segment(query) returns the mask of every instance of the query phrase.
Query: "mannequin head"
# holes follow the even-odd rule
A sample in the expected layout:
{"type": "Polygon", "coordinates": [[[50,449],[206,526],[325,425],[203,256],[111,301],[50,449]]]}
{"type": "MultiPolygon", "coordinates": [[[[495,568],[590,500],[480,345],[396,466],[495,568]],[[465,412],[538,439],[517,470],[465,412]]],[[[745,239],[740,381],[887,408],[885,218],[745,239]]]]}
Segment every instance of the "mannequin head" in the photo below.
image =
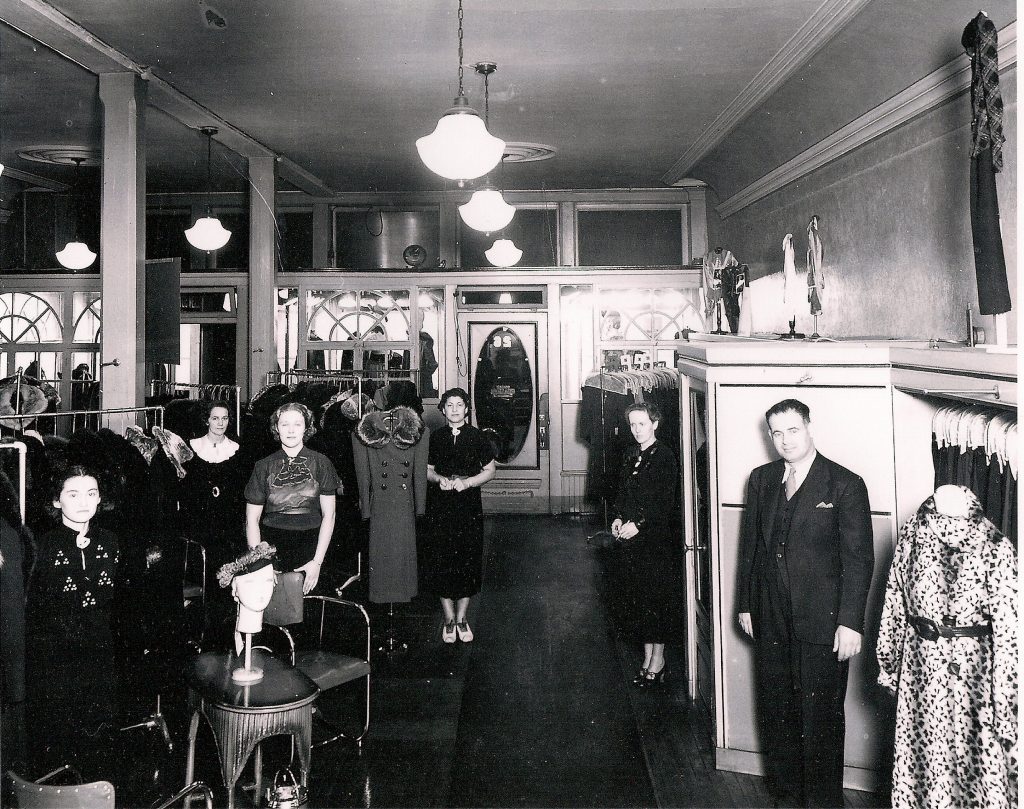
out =
{"type": "Polygon", "coordinates": [[[261,542],[239,558],[222,566],[216,574],[221,587],[231,587],[232,596],[238,604],[237,632],[246,633],[258,632],[262,627],[262,614],[272,596],[276,580],[273,564],[275,558],[276,548],[265,542],[261,542]]]}
{"type": "Polygon", "coordinates": [[[276,581],[276,574],[269,558],[263,566],[251,572],[235,576],[231,583],[232,596],[238,604],[238,613],[236,621],[236,632],[255,633],[262,629],[263,612],[271,600],[276,581]]]}

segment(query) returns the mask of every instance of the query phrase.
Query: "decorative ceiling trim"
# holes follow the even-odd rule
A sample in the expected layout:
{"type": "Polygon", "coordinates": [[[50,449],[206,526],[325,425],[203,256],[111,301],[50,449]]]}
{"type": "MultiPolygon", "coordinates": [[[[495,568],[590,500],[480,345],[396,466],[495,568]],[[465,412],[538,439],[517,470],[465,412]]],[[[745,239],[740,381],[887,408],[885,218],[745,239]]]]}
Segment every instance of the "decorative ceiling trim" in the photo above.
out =
{"type": "Polygon", "coordinates": [[[808,19],[737,96],[698,137],[689,148],[660,179],[667,185],[674,185],[685,177],[686,173],[716,146],[755,108],[834,37],[870,0],[825,0],[808,19]]]}
{"type": "Polygon", "coordinates": [[[36,188],[59,192],[65,192],[71,188],[68,184],[5,166],[2,175],[4,179],[10,179],[25,183],[29,190],[36,188]]]}
{"type": "MultiPolygon", "coordinates": [[[[787,185],[803,177],[967,90],[971,82],[970,58],[962,54],[829,136],[726,199],[715,208],[723,219],[787,185]]],[[[1001,73],[1017,64],[1015,20],[999,32],[998,59],[1001,73]]]]}
{"type": "Polygon", "coordinates": [[[219,131],[215,139],[234,152],[245,157],[273,157],[277,162],[277,175],[300,190],[315,196],[329,196],[334,191],[313,174],[274,151],[162,79],[154,75],[149,67],[139,64],[42,0],[0,0],[0,20],[94,74],[117,72],[133,72],[148,82],[147,102],[170,115],[189,128],[198,129],[203,126],[216,126],[219,131]]]}
{"type": "Polygon", "coordinates": [[[101,155],[99,150],[88,147],[69,145],[36,145],[26,147],[17,151],[18,156],[26,160],[50,164],[70,166],[82,165],[94,167],[101,164],[101,155]]]}

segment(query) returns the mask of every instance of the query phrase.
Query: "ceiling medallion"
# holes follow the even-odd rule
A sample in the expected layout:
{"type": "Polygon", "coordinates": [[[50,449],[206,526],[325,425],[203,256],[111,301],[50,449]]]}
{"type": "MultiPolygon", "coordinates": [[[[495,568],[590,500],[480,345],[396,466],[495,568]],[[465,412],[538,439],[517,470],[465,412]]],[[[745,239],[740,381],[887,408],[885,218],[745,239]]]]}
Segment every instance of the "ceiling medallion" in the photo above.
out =
{"type": "Polygon", "coordinates": [[[79,165],[90,166],[100,166],[101,151],[93,148],[69,145],[38,145],[28,147],[17,152],[18,156],[26,160],[56,165],[62,165],[75,166],[79,165]]]}
{"type": "Polygon", "coordinates": [[[537,143],[521,142],[506,142],[504,152],[503,163],[519,163],[545,160],[554,157],[557,151],[555,147],[537,143]]]}

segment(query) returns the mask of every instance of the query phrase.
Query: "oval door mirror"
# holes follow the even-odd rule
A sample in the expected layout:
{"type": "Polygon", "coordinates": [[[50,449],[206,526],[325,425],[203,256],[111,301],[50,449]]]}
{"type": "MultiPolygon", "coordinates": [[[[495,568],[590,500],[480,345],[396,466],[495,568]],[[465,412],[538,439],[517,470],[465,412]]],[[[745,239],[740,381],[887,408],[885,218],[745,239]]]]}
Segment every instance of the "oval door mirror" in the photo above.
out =
{"type": "Polygon", "coordinates": [[[499,327],[491,332],[481,349],[474,376],[474,404],[477,426],[487,434],[495,446],[495,454],[497,462],[508,463],[520,453],[529,434],[534,414],[534,390],[529,356],[518,335],[507,327],[499,327]]]}

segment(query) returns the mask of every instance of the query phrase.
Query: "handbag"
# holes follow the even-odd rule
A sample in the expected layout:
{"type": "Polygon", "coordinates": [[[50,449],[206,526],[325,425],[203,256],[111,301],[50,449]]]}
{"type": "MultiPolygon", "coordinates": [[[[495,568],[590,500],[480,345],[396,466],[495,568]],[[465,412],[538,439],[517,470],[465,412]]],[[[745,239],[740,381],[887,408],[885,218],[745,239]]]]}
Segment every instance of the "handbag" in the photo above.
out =
{"type": "Polygon", "coordinates": [[[306,787],[301,785],[290,768],[284,767],[276,772],[273,784],[266,790],[267,805],[273,809],[294,809],[308,804],[308,791],[306,787]]]}
{"type": "Polygon", "coordinates": [[[269,602],[263,613],[263,619],[266,623],[277,626],[286,626],[303,622],[303,586],[305,573],[298,571],[288,571],[277,573],[277,582],[269,602]]]}

